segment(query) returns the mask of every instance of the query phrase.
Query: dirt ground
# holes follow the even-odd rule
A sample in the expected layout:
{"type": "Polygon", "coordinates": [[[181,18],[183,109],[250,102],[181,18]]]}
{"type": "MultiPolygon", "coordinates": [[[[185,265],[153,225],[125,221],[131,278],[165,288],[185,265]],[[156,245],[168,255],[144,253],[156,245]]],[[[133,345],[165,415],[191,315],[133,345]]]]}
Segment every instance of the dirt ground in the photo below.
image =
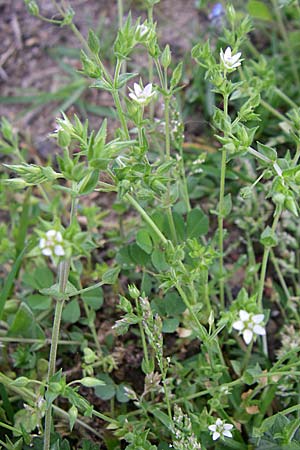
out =
{"type": "MultiPolygon", "coordinates": [[[[7,116],[23,134],[28,142],[37,149],[39,156],[46,157],[53,145],[47,136],[55,127],[55,117],[59,116],[59,111],[63,105],[68,113],[80,112],[76,101],[70,100],[70,105],[65,107],[65,103],[74,92],[70,83],[81,83],[77,71],[82,66],[75,51],[80,49],[80,44],[68,27],[62,27],[44,22],[29,14],[22,0],[0,0],[0,116],[7,116]],[[65,86],[70,89],[71,94],[66,94],[62,100],[58,101],[54,98],[47,102],[42,101],[33,108],[30,102],[41,92],[55,93],[65,86]],[[67,73],[71,65],[73,73],[67,73]]],[[[200,28],[199,16],[195,4],[195,0],[162,0],[155,8],[155,15],[161,46],[169,42],[173,54],[182,56],[191,50],[192,43],[200,28]]],[[[86,37],[90,27],[99,32],[100,39],[104,44],[106,58],[112,58],[111,47],[118,24],[117,1],[93,0],[68,0],[75,13],[75,24],[86,37]]],[[[84,88],[80,98],[87,99],[90,104],[107,107],[112,106],[109,94],[84,88]]],[[[145,18],[145,12],[138,1],[125,2],[124,17],[131,9],[134,19],[140,15],[145,18]]],[[[39,0],[38,2],[42,14],[49,18],[57,18],[51,0],[39,0]]],[[[79,95],[75,88],[75,97],[79,95]]],[[[90,82],[86,80],[86,88],[90,82]]],[[[136,63],[141,64],[140,58],[136,63]]],[[[99,124],[99,115],[96,119],[99,124]]],[[[111,61],[107,61],[109,67],[111,61]]]]}

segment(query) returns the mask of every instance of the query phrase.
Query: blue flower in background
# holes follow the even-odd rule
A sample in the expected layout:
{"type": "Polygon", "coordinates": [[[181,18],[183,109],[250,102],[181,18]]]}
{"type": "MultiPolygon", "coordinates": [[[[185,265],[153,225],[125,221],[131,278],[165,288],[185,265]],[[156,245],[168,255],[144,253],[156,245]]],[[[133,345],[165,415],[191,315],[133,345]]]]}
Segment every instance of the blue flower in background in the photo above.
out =
{"type": "Polygon", "coordinates": [[[223,19],[225,15],[225,11],[223,6],[222,3],[219,2],[214,4],[208,16],[209,20],[211,21],[212,25],[216,27],[222,25],[223,23],[223,19]]]}

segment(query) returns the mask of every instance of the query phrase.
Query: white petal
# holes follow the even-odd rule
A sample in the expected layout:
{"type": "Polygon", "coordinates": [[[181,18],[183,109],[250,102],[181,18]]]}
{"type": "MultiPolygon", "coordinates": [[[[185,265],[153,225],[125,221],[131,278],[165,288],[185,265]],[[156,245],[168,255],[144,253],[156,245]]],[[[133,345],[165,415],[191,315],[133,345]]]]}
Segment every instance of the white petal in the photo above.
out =
{"type": "Polygon", "coordinates": [[[129,93],[129,97],[133,99],[134,101],[138,101],[138,100],[137,96],[133,93],[129,93]]]}
{"type": "Polygon", "coordinates": [[[253,315],[252,317],[252,321],[257,324],[261,323],[264,319],[264,314],[256,314],[258,315],[253,315]]]}
{"type": "Polygon", "coordinates": [[[215,440],[219,439],[220,437],[220,433],[216,431],[213,433],[212,439],[215,440]]]}
{"type": "Polygon", "coordinates": [[[47,238],[51,239],[52,238],[56,236],[56,230],[48,230],[46,233],[47,238]]]}
{"type": "Polygon", "coordinates": [[[47,256],[52,256],[52,249],[50,248],[45,248],[42,250],[42,254],[46,255],[47,256]]]}
{"type": "Polygon", "coordinates": [[[208,426],[208,429],[213,432],[215,432],[217,427],[216,426],[215,424],[213,425],[208,426]]]}
{"type": "Polygon", "coordinates": [[[234,64],[239,60],[241,56],[241,52],[236,53],[238,54],[232,56],[231,59],[232,64],[234,64]]]}
{"type": "Polygon", "coordinates": [[[135,83],[134,84],[134,91],[137,96],[139,96],[141,94],[142,90],[142,89],[139,84],[135,83]]]}
{"type": "Polygon", "coordinates": [[[243,334],[243,338],[246,344],[249,345],[253,338],[253,332],[251,330],[247,329],[245,330],[244,330],[243,334]]]}
{"type": "Polygon", "coordinates": [[[245,322],[246,321],[248,321],[250,316],[248,312],[244,310],[240,310],[239,313],[240,319],[245,322]]]}
{"type": "Polygon", "coordinates": [[[58,231],[57,230],[56,237],[56,241],[61,242],[62,242],[63,238],[62,239],[62,234],[58,231]]]}
{"type": "Polygon", "coordinates": [[[152,91],[152,83],[150,83],[146,85],[144,89],[144,95],[148,97],[149,96],[151,95],[152,91]]]}
{"type": "Polygon", "coordinates": [[[236,63],[231,65],[231,68],[235,68],[240,66],[241,64],[241,62],[239,61],[236,63]]]}
{"type": "Polygon", "coordinates": [[[228,46],[225,51],[224,54],[224,58],[227,59],[231,58],[231,48],[232,47],[228,46]]]}
{"type": "Polygon", "coordinates": [[[65,255],[65,252],[62,246],[60,245],[56,245],[54,248],[54,252],[56,256],[61,256],[65,255]]]}
{"type": "Polygon", "coordinates": [[[239,321],[234,322],[232,326],[233,326],[233,328],[240,331],[244,329],[245,327],[245,325],[243,321],[239,320],[239,321]]]}
{"type": "Polygon", "coordinates": [[[254,333],[258,334],[259,335],[265,335],[266,333],[265,328],[260,325],[255,325],[253,329],[254,333]]]}
{"type": "Polygon", "coordinates": [[[219,418],[218,417],[215,423],[217,427],[218,426],[219,426],[223,424],[223,421],[219,418]]]}
{"type": "Polygon", "coordinates": [[[232,424],[227,424],[225,423],[223,427],[224,427],[225,430],[230,430],[234,427],[233,426],[232,424]]]}
{"type": "Polygon", "coordinates": [[[46,245],[46,240],[43,238],[41,238],[39,242],[39,244],[40,248],[44,248],[46,245]]]}
{"type": "Polygon", "coordinates": [[[226,430],[224,430],[222,434],[224,435],[222,436],[230,437],[231,438],[232,437],[232,433],[230,431],[226,430]]]}

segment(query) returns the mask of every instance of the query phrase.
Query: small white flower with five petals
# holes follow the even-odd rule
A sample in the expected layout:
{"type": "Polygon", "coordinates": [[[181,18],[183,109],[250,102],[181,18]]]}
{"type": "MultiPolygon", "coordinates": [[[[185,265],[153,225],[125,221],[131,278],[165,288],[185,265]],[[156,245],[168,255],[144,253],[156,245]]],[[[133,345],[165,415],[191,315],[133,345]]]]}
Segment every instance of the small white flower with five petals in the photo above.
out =
{"type": "Polygon", "coordinates": [[[219,418],[218,417],[215,423],[215,424],[209,426],[208,428],[212,433],[212,438],[214,441],[220,438],[221,437],[227,437],[231,438],[232,434],[230,430],[233,428],[233,424],[228,424],[224,421],[219,418]]]}
{"type": "Polygon", "coordinates": [[[136,102],[144,106],[149,103],[149,102],[155,94],[155,93],[152,89],[152,83],[147,84],[143,89],[138,83],[134,83],[134,90],[129,93],[129,97],[133,99],[136,102]]]}
{"type": "Polygon", "coordinates": [[[234,69],[241,65],[241,60],[240,58],[242,53],[240,52],[239,52],[232,56],[232,52],[231,47],[227,47],[224,53],[222,48],[220,54],[220,58],[222,63],[225,68],[229,70],[234,69]]]}
{"type": "Polygon", "coordinates": [[[244,340],[247,345],[252,341],[255,335],[266,335],[265,328],[261,324],[264,319],[264,314],[256,314],[250,313],[244,310],[239,310],[239,320],[235,321],[232,326],[242,334],[244,340]]]}
{"type": "Polygon", "coordinates": [[[60,232],[55,230],[48,230],[43,238],[40,239],[39,246],[43,254],[47,256],[63,256],[65,255],[65,251],[63,247],[63,238],[60,232]]]}

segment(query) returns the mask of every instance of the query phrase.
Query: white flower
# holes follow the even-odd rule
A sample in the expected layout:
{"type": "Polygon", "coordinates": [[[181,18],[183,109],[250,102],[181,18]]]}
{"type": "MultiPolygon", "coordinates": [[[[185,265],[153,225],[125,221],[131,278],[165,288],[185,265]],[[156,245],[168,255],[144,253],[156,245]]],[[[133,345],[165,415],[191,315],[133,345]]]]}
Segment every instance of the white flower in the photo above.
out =
{"type": "Polygon", "coordinates": [[[241,53],[242,52],[239,52],[232,56],[232,52],[231,47],[227,47],[224,53],[222,48],[220,52],[220,57],[221,61],[226,69],[234,69],[241,65],[241,59],[240,61],[241,53]]]}
{"type": "Polygon", "coordinates": [[[149,33],[150,29],[149,27],[144,24],[142,24],[137,26],[136,31],[137,34],[139,39],[142,39],[149,33]]]}
{"type": "Polygon", "coordinates": [[[257,314],[249,313],[244,310],[240,310],[239,313],[240,320],[234,322],[232,326],[242,334],[244,340],[247,345],[252,341],[254,335],[266,335],[265,328],[261,324],[264,319],[264,314],[257,314]]]}
{"type": "Polygon", "coordinates": [[[155,94],[156,93],[152,91],[152,83],[147,84],[143,89],[139,84],[135,83],[134,84],[134,91],[129,92],[129,97],[133,99],[133,100],[141,105],[146,105],[151,99],[155,94]]]}
{"type": "Polygon", "coordinates": [[[45,235],[45,237],[40,239],[39,246],[43,254],[47,256],[64,256],[65,252],[62,244],[63,240],[62,236],[60,232],[55,230],[48,230],[45,235]]]}
{"type": "Polygon", "coordinates": [[[219,418],[218,417],[215,423],[215,424],[209,426],[208,428],[213,434],[212,433],[212,438],[214,441],[220,438],[221,437],[227,437],[231,438],[232,434],[230,430],[234,427],[233,426],[232,424],[228,424],[224,421],[219,418]]]}

